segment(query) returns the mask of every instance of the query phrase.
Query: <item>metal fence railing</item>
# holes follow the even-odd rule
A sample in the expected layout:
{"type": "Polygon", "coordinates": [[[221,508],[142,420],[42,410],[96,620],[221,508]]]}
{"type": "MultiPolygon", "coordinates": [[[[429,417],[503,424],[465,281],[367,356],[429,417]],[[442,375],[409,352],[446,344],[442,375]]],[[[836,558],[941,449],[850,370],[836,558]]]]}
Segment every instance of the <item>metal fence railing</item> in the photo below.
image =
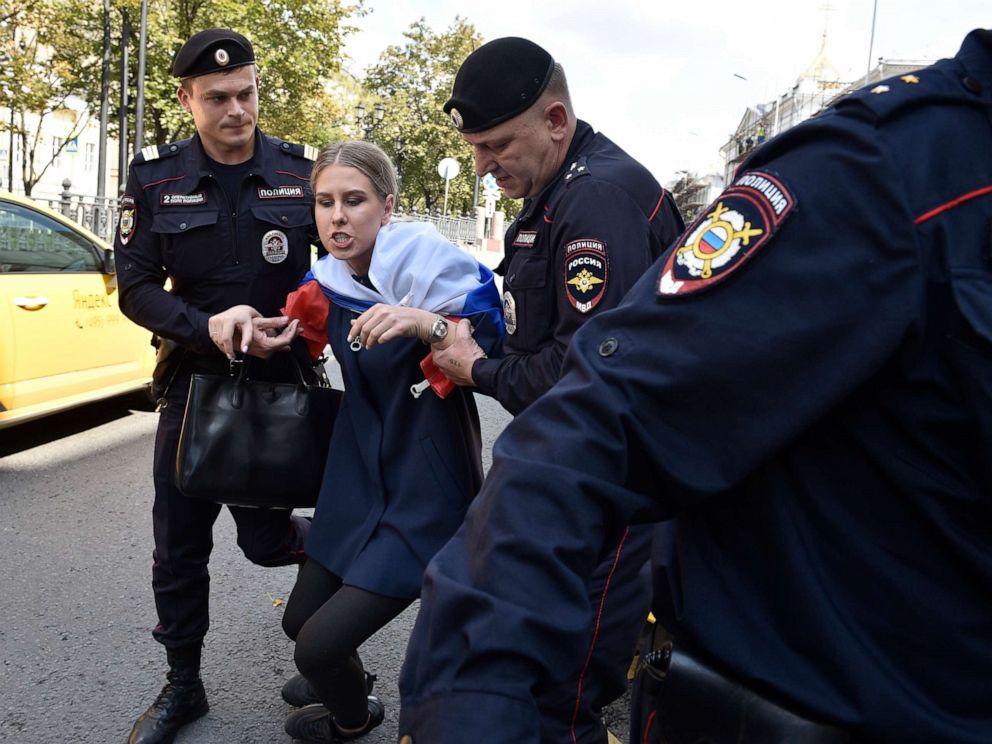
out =
{"type": "Polygon", "coordinates": [[[477,221],[475,217],[443,215],[439,213],[422,213],[415,211],[406,212],[397,211],[393,218],[398,221],[417,221],[428,222],[434,225],[438,232],[452,242],[474,246],[479,240],[477,233],[477,221]]]}
{"type": "MultiPolygon", "coordinates": [[[[118,216],[118,198],[108,196],[101,197],[71,192],[71,181],[67,179],[62,182],[63,190],[59,196],[45,195],[32,195],[33,199],[75,221],[109,242],[113,242],[118,216]]],[[[476,217],[443,215],[438,212],[431,213],[412,211],[406,212],[398,210],[393,217],[398,221],[420,221],[432,223],[438,231],[450,241],[474,247],[479,243],[476,217]]]]}
{"type": "Polygon", "coordinates": [[[106,196],[100,197],[70,192],[71,182],[67,178],[62,182],[63,192],[57,196],[33,194],[32,199],[49,207],[88,229],[108,242],[112,244],[118,216],[118,199],[114,196],[106,196]]]}

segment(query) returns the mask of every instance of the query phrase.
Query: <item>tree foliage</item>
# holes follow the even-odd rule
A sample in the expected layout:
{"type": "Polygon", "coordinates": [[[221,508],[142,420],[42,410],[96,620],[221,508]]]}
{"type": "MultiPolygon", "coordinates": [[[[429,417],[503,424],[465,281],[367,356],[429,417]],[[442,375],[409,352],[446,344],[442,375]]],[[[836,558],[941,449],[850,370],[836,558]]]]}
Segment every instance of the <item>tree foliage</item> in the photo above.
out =
{"type": "MultiPolygon", "coordinates": [[[[205,28],[217,27],[230,28],[250,38],[259,64],[261,83],[260,125],[267,132],[290,140],[316,143],[344,117],[341,108],[326,89],[326,82],[339,71],[343,41],[353,29],[347,21],[365,12],[360,0],[160,0],[148,0],[144,118],[145,142],[161,144],[193,134],[193,122],[176,101],[177,80],[169,74],[174,54],[187,38],[205,28]]],[[[84,70],[88,102],[94,110],[99,107],[102,36],[102,9],[99,2],[88,0],[86,13],[79,18],[75,29],[84,58],[95,61],[84,70]]],[[[116,121],[119,105],[122,13],[126,10],[130,17],[129,50],[129,86],[132,90],[137,76],[140,10],[140,0],[115,0],[113,14],[115,48],[112,57],[111,119],[116,121]]],[[[129,124],[133,131],[133,91],[129,124]]]]}
{"type": "Polygon", "coordinates": [[[82,130],[87,120],[86,116],[78,116],[65,107],[70,96],[84,94],[85,85],[77,59],[72,52],[73,42],[71,21],[80,11],[82,0],[18,0],[0,15],[0,105],[12,112],[11,120],[0,122],[0,131],[8,135],[11,131],[21,150],[21,176],[26,194],[30,195],[33,188],[65,147],[67,142],[82,130]],[[70,134],[55,148],[41,139],[45,121],[54,115],[70,118],[70,134]]]}
{"type": "Polygon", "coordinates": [[[374,136],[401,166],[403,186],[400,202],[403,208],[432,211],[442,207],[445,185],[437,170],[439,161],[445,157],[455,158],[460,164],[460,174],[450,182],[448,198],[449,212],[474,214],[472,200],[475,183],[472,152],[441,107],[450,95],[455,74],[464,59],[482,43],[482,37],[466,19],[457,16],[451,26],[439,33],[432,30],[422,17],[404,32],[405,43],[387,47],[380,56],[378,63],[367,70],[364,86],[386,106],[386,117],[374,136]],[[397,139],[403,142],[402,157],[397,158],[397,139]]]}

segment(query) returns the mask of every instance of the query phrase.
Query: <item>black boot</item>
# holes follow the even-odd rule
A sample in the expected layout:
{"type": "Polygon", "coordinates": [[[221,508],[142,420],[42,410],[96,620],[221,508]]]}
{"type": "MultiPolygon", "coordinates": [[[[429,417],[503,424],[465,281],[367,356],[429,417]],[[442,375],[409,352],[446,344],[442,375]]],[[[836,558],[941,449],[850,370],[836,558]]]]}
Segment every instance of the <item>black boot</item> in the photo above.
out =
{"type": "Polygon", "coordinates": [[[199,673],[200,657],[200,643],[177,649],[166,649],[170,670],[167,675],[167,682],[154,702],[136,721],[129,737],[128,744],[169,744],[182,726],[206,714],[209,708],[204,689],[199,673]]]}

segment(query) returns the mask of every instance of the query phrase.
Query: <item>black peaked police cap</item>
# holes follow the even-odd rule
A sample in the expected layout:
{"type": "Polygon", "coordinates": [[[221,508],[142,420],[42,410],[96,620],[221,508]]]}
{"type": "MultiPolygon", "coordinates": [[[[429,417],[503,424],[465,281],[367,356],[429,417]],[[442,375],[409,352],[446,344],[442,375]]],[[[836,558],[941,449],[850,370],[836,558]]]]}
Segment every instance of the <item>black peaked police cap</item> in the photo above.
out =
{"type": "Polygon", "coordinates": [[[210,28],[202,31],[192,36],[177,52],[173,61],[171,74],[184,79],[222,71],[254,63],[255,59],[251,43],[242,35],[227,29],[210,28]]]}
{"type": "Polygon", "coordinates": [[[451,96],[443,108],[461,133],[472,133],[489,129],[523,112],[536,102],[547,86],[554,68],[554,60],[548,52],[531,41],[516,37],[504,37],[488,42],[477,49],[466,58],[456,74],[451,96]]]}

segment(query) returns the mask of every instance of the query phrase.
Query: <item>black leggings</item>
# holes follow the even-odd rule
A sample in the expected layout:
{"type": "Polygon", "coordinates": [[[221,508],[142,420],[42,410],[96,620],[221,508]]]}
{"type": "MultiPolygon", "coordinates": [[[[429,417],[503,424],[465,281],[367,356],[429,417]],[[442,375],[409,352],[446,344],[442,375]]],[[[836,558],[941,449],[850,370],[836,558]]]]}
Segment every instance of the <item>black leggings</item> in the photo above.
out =
{"type": "Polygon", "coordinates": [[[296,641],[295,662],[300,672],[307,680],[339,726],[350,729],[363,726],[368,718],[367,696],[364,669],[357,652],[359,646],[408,607],[414,600],[389,597],[344,584],[341,579],[312,559],[308,559],[301,569],[283,617],[283,629],[290,638],[296,641]]]}

